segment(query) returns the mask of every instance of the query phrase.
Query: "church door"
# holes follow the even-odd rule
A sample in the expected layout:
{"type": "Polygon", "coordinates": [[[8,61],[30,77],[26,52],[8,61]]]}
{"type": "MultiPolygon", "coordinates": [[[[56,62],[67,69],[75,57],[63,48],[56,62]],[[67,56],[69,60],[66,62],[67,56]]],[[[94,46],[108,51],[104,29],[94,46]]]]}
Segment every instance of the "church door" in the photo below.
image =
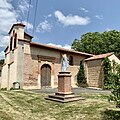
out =
{"type": "Polygon", "coordinates": [[[41,69],[41,87],[45,87],[46,88],[51,86],[51,68],[48,64],[44,64],[41,69]]]}

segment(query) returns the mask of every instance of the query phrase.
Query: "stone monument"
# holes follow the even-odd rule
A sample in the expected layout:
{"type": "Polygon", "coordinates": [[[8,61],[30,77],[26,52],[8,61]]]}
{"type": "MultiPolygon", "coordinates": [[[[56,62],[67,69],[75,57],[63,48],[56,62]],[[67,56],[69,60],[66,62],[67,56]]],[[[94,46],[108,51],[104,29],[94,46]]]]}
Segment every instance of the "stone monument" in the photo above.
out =
{"type": "Polygon", "coordinates": [[[69,102],[75,101],[83,99],[83,98],[74,94],[71,90],[71,75],[69,71],[67,71],[67,69],[69,65],[69,61],[66,55],[67,54],[62,55],[61,66],[61,72],[59,72],[58,77],[58,92],[53,95],[49,95],[48,98],[45,99],[50,100],[64,103],[69,102]]]}

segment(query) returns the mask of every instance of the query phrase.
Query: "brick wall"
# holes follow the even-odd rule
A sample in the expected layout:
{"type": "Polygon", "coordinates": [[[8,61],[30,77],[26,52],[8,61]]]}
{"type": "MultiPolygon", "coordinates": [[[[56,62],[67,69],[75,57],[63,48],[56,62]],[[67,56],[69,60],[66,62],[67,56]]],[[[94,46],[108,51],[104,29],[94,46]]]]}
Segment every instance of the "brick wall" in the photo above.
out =
{"type": "MultiPolygon", "coordinates": [[[[47,64],[49,64],[51,68],[51,87],[53,88],[58,86],[58,75],[61,70],[61,54],[63,54],[64,53],[49,51],[49,55],[48,52],[46,50],[42,49],[43,50],[36,48],[29,48],[32,50],[30,50],[32,54],[30,54],[24,53],[24,68],[23,73],[24,77],[23,78],[23,82],[22,84],[24,89],[37,89],[41,88],[41,69],[42,65],[47,64]]],[[[85,60],[85,56],[73,54],[67,54],[68,57],[72,55],[73,57],[73,61],[74,65],[73,66],[69,66],[68,71],[70,71],[72,76],[71,79],[71,83],[72,87],[76,87],[77,78],[77,74],[79,69],[80,60],[81,62],[84,58],[85,60]]]]}
{"type": "Polygon", "coordinates": [[[86,62],[87,66],[86,68],[87,70],[87,82],[90,87],[97,87],[101,88],[103,83],[104,74],[103,73],[102,64],[102,60],[91,60],[93,61],[88,61],[86,62]]]}
{"type": "Polygon", "coordinates": [[[32,89],[37,88],[38,88],[38,71],[39,73],[38,68],[39,70],[38,65],[38,60],[35,60],[36,58],[33,59],[31,55],[27,54],[24,54],[24,65],[23,76],[23,80],[22,84],[23,88],[32,88],[30,89],[34,88],[32,89]]]}

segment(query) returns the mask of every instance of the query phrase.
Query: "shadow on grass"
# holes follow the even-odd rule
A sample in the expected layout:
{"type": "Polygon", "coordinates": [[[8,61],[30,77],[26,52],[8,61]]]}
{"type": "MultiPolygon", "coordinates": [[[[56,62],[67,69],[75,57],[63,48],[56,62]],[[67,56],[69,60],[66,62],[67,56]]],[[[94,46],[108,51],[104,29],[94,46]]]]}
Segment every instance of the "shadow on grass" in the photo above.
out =
{"type": "Polygon", "coordinates": [[[103,120],[120,120],[120,109],[119,111],[117,110],[107,110],[102,113],[103,117],[103,120]]]}

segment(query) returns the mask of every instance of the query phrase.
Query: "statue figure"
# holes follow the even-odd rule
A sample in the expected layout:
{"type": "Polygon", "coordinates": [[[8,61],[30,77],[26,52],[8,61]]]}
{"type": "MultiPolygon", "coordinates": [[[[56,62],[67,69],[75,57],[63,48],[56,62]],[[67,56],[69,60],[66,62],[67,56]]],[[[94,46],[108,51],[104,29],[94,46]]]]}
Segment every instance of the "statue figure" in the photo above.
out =
{"type": "Polygon", "coordinates": [[[62,72],[68,71],[67,70],[69,64],[69,61],[65,53],[63,56],[62,54],[62,61],[61,59],[62,65],[62,72]]]}

